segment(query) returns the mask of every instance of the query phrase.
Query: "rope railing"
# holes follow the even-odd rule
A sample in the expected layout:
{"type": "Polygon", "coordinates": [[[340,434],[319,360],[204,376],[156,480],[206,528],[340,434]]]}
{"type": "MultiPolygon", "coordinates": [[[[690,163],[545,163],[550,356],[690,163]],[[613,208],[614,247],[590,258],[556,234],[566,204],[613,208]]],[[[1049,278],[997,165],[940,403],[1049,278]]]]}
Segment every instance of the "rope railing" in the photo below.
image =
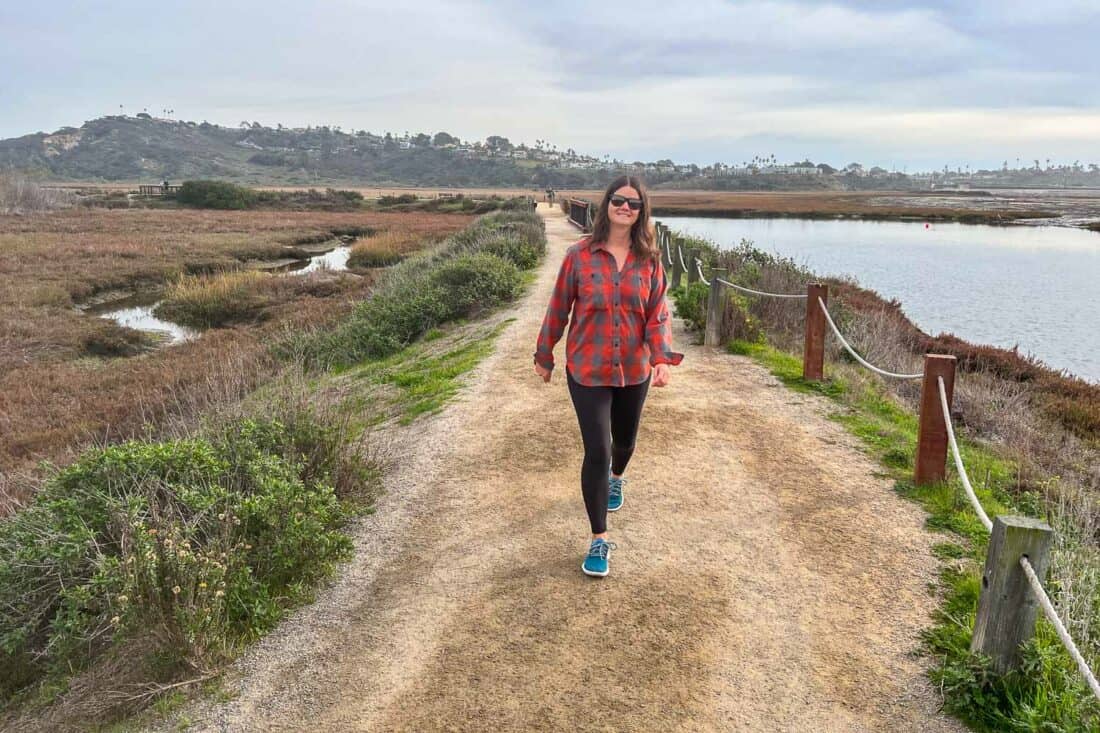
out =
{"type": "MultiPolygon", "coordinates": [[[[1029,560],[1026,554],[1019,557],[1019,563],[1029,583],[1032,592],[1039,603],[1045,615],[1054,628],[1059,639],[1072,658],[1094,696],[1100,701],[1100,684],[1065,627],[1029,560]]],[[[948,439],[958,473],[969,501],[987,532],[993,531],[993,524],[978,499],[968,477],[955,437],[943,377],[936,377],[944,423],[947,430],[948,439]]]]}
{"type": "Polygon", "coordinates": [[[706,279],[703,273],[702,266],[702,261],[698,258],[696,258],[695,262],[700,280],[706,285],[708,286],[711,284],[709,280],[706,279]]]}
{"type": "Polygon", "coordinates": [[[682,270],[687,273],[688,267],[684,261],[682,248],[677,242],[677,250],[682,270]]]}
{"type": "Polygon", "coordinates": [[[807,297],[806,293],[798,294],[783,294],[766,292],[754,290],[737,284],[732,283],[720,278],[716,278],[718,282],[731,288],[751,294],[770,297],[802,299],[807,297]]]}
{"type": "Polygon", "coordinates": [[[967,496],[987,532],[992,531],[993,524],[981,505],[971,484],[959,451],[954,432],[943,377],[939,376],[937,380],[939,395],[950,448],[953,454],[956,467],[967,496]]]}
{"type": "Polygon", "coordinates": [[[915,379],[924,377],[923,373],[909,374],[902,374],[890,372],[882,369],[871,364],[861,357],[848,343],[840,332],[832,318],[823,300],[819,297],[818,302],[827,321],[837,338],[848,352],[863,366],[881,375],[893,378],[902,379],[915,379]]]}
{"type": "Polygon", "coordinates": [[[673,266],[673,262],[670,247],[669,240],[670,238],[666,236],[665,241],[665,250],[667,258],[668,266],[671,267],[673,266]]]}

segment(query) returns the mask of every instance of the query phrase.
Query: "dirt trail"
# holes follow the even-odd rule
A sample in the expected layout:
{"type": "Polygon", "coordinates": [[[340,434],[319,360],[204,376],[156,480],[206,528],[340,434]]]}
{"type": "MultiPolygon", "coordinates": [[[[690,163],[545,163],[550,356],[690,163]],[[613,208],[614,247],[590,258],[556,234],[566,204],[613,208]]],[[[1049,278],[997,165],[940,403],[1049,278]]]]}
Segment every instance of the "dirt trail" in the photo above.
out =
{"type": "Polygon", "coordinates": [[[624,508],[608,520],[616,544],[608,579],[588,579],[579,568],[589,535],[578,480],[583,448],[560,368],[547,386],[534,376],[530,356],[562,253],[578,236],[559,212],[544,209],[551,247],[532,292],[516,306],[493,354],[476,369],[462,395],[440,415],[413,427],[377,512],[360,524],[357,557],[334,586],[244,656],[233,672],[234,700],[185,710],[197,729],[238,731],[553,730],[652,731],[962,731],[941,713],[912,653],[934,602],[927,589],[935,571],[921,510],[897,497],[844,429],[828,420],[825,400],[791,393],[752,361],[693,345],[677,320],[673,342],[687,355],[666,389],[651,389],[626,487],[624,508]]]}

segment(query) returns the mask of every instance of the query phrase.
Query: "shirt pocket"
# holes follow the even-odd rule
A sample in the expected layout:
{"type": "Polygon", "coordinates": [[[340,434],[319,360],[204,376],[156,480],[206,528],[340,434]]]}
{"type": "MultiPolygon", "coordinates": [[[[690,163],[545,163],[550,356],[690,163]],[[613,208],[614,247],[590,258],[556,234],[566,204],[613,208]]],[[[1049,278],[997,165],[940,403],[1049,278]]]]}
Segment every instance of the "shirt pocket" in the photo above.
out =
{"type": "Polygon", "coordinates": [[[602,273],[590,270],[580,273],[580,284],[578,290],[578,308],[583,311],[607,310],[607,284],[602,273]]]}

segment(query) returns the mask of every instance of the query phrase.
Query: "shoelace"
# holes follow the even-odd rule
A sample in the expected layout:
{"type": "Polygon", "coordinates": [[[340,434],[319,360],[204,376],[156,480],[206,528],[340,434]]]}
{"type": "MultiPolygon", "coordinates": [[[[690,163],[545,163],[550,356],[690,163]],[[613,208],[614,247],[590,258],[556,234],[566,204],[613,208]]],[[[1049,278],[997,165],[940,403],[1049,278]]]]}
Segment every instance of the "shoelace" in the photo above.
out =
{"type": "Polygon", "coordinates": [[[607,559],[609,551],[612,549],[617,549],[617,545],[613,542],[603,541],[605,542],[593,542],[588,553],[588,556],[593,557],[599,557],[602,559],[607,559]]]}
{"type": "Polygon", "coordinates": [[[614,497],[621,496],[624,482],[627,480],[624,478],[619,478],[609,477],[609,487],[610,495],[614,497]]]}

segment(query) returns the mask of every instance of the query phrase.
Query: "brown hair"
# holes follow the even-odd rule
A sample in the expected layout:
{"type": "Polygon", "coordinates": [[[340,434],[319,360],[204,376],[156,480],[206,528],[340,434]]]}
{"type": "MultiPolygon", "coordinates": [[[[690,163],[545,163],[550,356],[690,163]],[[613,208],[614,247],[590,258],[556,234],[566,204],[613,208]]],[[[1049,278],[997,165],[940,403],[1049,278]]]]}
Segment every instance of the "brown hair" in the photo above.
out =
{"type": "Polygon", "coordinates": [[[637,190],[642,201],[642,207],[636,220],[631,228],[631,249],[636,258],[659,259],[659,252],[656,246],[656,236],[650,217],[650,204],[646,188],[640,177],[624,175],[614,179],[606,189],[594,219],[593,230],[588,242],[606,242],[610,233],[610,221],[608,213],[610,198],[615,191],[625,186],[630,186],[637,190]]]}

